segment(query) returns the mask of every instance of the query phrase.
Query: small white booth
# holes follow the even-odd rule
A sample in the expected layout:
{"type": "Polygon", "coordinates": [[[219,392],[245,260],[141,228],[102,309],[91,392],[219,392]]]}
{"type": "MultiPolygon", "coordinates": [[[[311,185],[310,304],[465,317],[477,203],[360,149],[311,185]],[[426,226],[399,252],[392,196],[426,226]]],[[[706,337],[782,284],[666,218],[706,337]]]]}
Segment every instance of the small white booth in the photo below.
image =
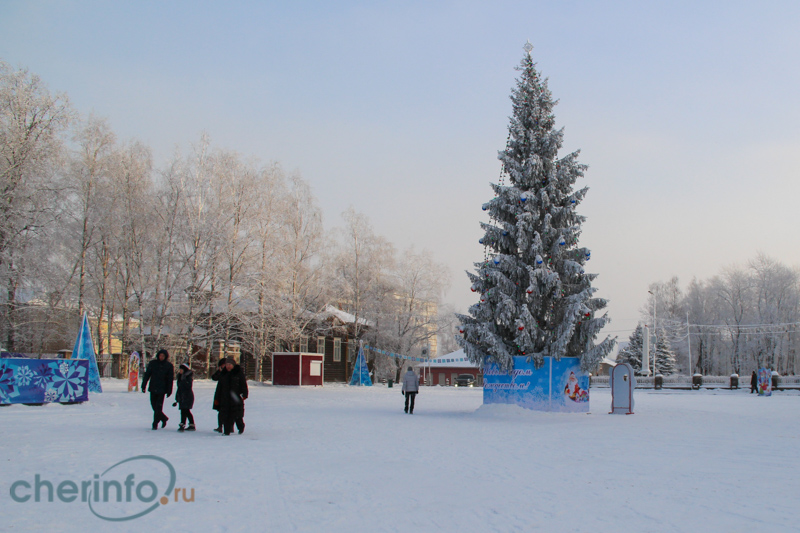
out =
{"type": "Polygon", "coordinates": [[[612,404],[610,414],[633,414],[634,401],[633,394],[636,384],[633,367],[627,363],[619,363],[609,370],[610,376],[610,386],[612,394],[612,404]]]}

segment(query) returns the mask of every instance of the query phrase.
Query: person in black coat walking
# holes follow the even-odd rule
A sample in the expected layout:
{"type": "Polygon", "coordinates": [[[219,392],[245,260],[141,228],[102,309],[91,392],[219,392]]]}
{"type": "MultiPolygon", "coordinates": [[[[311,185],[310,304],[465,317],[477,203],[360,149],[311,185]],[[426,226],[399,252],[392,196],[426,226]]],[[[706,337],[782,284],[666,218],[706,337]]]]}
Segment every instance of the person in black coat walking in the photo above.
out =
{"type": "Polygon", "coordinates": [[[751,390],[750,391],[751,394],[757,392],[758,379],[756,371],[754,370],[751,375],[750,385],[751,390]]]}
{"type": "Polygon", "coordinates": [[[223,417],[222,412],[220,409],[220,399],[221,385],[219,381],[220,374],[225,370],[225,358],[218,360],[218,368],[212,376],[212,380],[217,381],[217,385],[215,390],[212,409],[217,410],[218,426],[213,430],[221,434],[223,430],[223,417]]]}
{"type": "Polygon", "coordinates": [[[193,373],[189,366],[185,363],[180,365],[178,370],[177,385],[174,406],[179,406],[181,416],[181,420],[178,431],[181,432],[185,430],[192,431],[196,429],[191,411],[194,401],[194,396],[192,388],[193,384],[193,373]],[[188,427],[186,427],[187,418],[189,423],[188,427]]]}
{"type": "Polygon", "coordinates": [[[212,376],[212,380],[218,381],[219,405],[220,414],[222,418],[223,435],[231,435],[235,423],[239,433],[243,433],[245,426],[243,419],[244,411],[244,401],[248,396],[248,388],[245,375],[240,365],[237,365],[232,357],[227,357],[223,368],[219,370],[212,376]]]}
{"type": "Polygon", "coordinates": [[[146,392],[149,384],[151,406],[154,412],[154,417],[152,427],[153,430],[157,430],[159,421],[162,428],[166,426],[168,418],[163,412],[163,405],[165,396],[168,397],[172,394],[173,389],[174,371],[173,365],[168,361],[169,355],[166,349],[162,349],[157,352],[156,357],[148,363],[144,376],[142,384],[142,393],[146,392]]]}

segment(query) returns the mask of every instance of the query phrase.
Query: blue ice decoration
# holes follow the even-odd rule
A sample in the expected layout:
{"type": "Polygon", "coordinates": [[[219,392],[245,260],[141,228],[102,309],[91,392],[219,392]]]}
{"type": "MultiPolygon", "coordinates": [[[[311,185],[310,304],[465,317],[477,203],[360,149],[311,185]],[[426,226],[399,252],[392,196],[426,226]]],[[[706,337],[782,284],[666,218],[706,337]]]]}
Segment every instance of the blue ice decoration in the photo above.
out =
{"type": "Polygon", "coordinates": [[[525,202],[527,199],[527,195],[524,193],[522,193],[520,197],[521,202],[525,202]]]}
{"type": "Polygon", "coordinates": [[[363,352],[363,347],[359,346],[358,354],[350,384],[350,385],[365,386],[372,386],[372,382],[370,377],[368,367],[363,352]]]}
{"type": "Polygon", "coordinates": [[[493,261],[497,266],[500,263],[500,259],[496,257],[495,257],[493,261]]]}
{"type": "Polygon", "coordinates": [[[96,357],[95,351],[93,345],[87,314],[84,313],[82,324],[72,352],[72,359],[83,359],[89,361],[88,387],[90,392],[102,393],[102,389],[96,357]]]}
{"type": "Polygon", "coordinates": [[[89,361],[81,360],[0,358],[0,404],[38,404],[54,402],[72,403],[88,401],[88,377],[89,361]]]}

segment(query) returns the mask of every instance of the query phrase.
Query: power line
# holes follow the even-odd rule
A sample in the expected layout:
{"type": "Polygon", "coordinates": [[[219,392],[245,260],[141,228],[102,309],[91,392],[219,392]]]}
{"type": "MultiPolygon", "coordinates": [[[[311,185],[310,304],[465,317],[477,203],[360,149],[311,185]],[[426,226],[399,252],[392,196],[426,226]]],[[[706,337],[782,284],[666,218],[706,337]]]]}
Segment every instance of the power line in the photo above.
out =
{"type": "Polygon", "coordinates": [[[800,327],[800,322],[792,322],[788,323],[768,324],[743,324],[739,325],[733,324],[734,325],[723,324],[725,325],[717,324],[690,324],[691,327],[707,328],[728,329],[737,328],[735,329],[755,328],[753,329],[763,328],[800,327]]]}

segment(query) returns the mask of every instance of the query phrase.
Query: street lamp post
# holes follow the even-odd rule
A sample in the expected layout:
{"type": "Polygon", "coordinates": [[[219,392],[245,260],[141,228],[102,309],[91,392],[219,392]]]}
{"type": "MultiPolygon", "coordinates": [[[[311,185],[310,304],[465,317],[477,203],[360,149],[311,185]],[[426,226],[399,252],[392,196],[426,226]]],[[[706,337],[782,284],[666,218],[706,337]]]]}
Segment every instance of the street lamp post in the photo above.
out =
{"type": "Polygon", "coordinates": [[[655,294],[651,291],[647,292],[653,296],[653,357],[653,373],[654,379],[656,374],[657,342],[657,300],[655,294]]]}

